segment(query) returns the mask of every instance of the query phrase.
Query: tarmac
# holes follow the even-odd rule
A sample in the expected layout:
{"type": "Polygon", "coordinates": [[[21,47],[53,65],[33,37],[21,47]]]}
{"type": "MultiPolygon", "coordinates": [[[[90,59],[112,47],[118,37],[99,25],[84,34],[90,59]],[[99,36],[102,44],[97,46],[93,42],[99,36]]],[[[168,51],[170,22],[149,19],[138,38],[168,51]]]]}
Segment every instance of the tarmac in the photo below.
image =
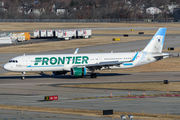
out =
{"type": "MultiPolygon", "coordinates": [[[[145,113],[164,114],[168,113],[172,115],[180,115],[180,110],[178,106],[180,101],[178,96],[160,96],[167,93],[166,92],[158,91],[146,91],[146,95],[153,95],[160,94],[159,96],[138,98],[128,97],[129,90],[103,89],[72,88],[60,87],[56,85],[69,84],[74,84],[97,83],[108,83],[139,82],[163,82],[163,80],[168,80],[171,82],[180,82],[180,76],[179,72],[160,72],[138,73],[127,73],[119,74],[109,72],[111,73],[98,74],[98,77],[95,79],[91,79],[88,75],[84,78],[74,78],[69,75],[63,76],[35,75],[37,76],[26,76],[25,80],[20,79],[21,76],[0,76],[0,104],[7,105],[30,106],[44,107],[65,108],[77,109],[100,110],[113,109],[114,111],[129,112],[142,113],[142,111],[145,113]],[[58,101],[53,101],[45,102],[43,97],[48,95],[58,95],[59,97],[58,101]],[[111,91],[113,96],[118,96],[116,97],[110,97],[111,91]]],[[[93,117],[74,115],[65,115],[50,113],[46,113],[32,112],[24,111],[24,112],[13,110],[0,110],[0,120],[29,119],[37,120],[52,119],[56,120],[61,119],[77,119],[89,120],[93,119],[104,120],[112,120],[112,118],[107,118],[93,117]]],[[[79,53],[102,52],[123,52],[138,51],[143,49],[147,45],[150,40],[142,40],[144,41],[139,41],[120,43],[87,47],[83,47],[79,49],[79,53]]],[[[164,48],[173,47],[180,47],[180,34],[175,36],[166,36],[164,48]]],[[[6,54],[0,54],[0,67],[3,67],[3,64],[8,61],[15,56],[22,55],[22,53],[8,53],[6,54]]],[[[35,53],[25,53],[28,54],[54,54],[73,53],[76,49],[67,49],[69,50],[51,51],[35,53]]],[[[142,96],[143,91],[131,90],[131,95],[138,96],[142,96]]],[[[0,69],[0,73],[7,72],[2,69],[0,69]]],[[[172,93],[178,94],[178,92],[174,92],[172,93]]],[[[172,92],[170,91],[170,95],[172,92]]]]}
{"type": "MultiPolygon", "coordinates": [[[[110,89],[95,89],[79,88],[75,88],[57,87],[57,85],[65,84],[90,83],[107,83],[140,82],[153,82],[157,81],[162,83],[164,79],[168,79],[170,82],[177,81],[179,82],[179,72],[157,72],[155,73],[142,73],[120,74],[105,74],[101,75],[96,79],[90,79],[88,75],[87,78],[74,78],[69,75],[61,77],[59,76],[27,76],[25,80],[21,80],[19,76],[0,76],[0,97],[1,99],[0,104],[7,105],[30,106],[43,107],[64,108],[79,109],[100,110],[113,109],[114,111],[142,113],[140,112],[144,111],[144,113],[164,114],[167,114],[167,112],[172,115],[179,115],[180,113],[179,107],[176,105],[180,103],[179,97],[171,96],[167,97],[162,95],[166,94],[166,92],[158,91],[146,91],[146,95],[154,95],[159,94],[159,96],[149,97],[135,98],[127,97],[130,90],[124,90],[118,89],[120,90],[110,89]],[[49,95],[58,95],[60,100],[56,101],[45,102],[43,97],[49,95]],[[110,98],[111,92],[114,97],[110,98]],[[123,97],[117,97],[119,96],[125,96],[123,97]],[[81,99],[74,99],[79,98],[81,99]]],[[[143,91],[131,90],[131,95],[139,96],[143,96],[143,91]]],[[[45,115],[52,116],[50,112],[45,115]]],[[[178,94],[178,92],[172,92],[178,94]]],[[[170,90],[170,94],[172,93],[170,90]]]]}
{"type": "MultiPolygon", "coordinates": [[[[58,114],[52,114],[54,113],[47,115],[47,113],[35,112],[23,111],[23,114],[22,111],[8,110],[0,110],[0,116],[1,116],[0,120],[96,120],[94,119],[103,120],[112,120],[112,118],[98,117],[90,117],[82,116],[74,115],[58,114]]],[[[113,120],[118,120],[116,119],[115,119],[113,120]]]]}

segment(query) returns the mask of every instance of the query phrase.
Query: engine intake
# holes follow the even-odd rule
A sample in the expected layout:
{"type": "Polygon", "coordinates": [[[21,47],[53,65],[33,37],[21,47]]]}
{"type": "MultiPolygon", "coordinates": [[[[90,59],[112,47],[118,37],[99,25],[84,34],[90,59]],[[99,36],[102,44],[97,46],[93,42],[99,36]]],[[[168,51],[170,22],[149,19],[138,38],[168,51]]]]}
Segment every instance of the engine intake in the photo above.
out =
{"type": "Polygon", "coordinates": [[[71,75],[77,77],[84,77],[82,76],[86,75],[87,72],[85,67],[82,68],[78,67],[73,67],[75,68],[71,68],[71,75]]]}

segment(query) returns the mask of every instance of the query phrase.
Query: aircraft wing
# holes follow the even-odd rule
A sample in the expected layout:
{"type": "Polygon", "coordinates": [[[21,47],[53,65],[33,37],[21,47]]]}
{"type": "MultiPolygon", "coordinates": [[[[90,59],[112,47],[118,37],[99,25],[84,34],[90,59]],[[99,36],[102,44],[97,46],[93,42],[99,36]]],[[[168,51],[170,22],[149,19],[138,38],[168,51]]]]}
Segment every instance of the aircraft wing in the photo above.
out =
{"type": "Polygon", "coordinates": [[[113,61],[105,62],[101,62],[93,64],[89,64],[85,65],[81,66],[83,65],[75,66],[72,67],[85,67],[91,70],[100,69],[103,67],[107,67],[107,68],[111,66],[119,66],[119,65],[124,63],[133,62],[131,60],[129,61],[119,61],[121,62],[117,61],[113,61]]]}
{"type": "Polygon", "coordinates": [[[122,61],[124,62],[120,61],[122,62],[116,61],[110,61],[108,62],[101,62],[94,64],[89,64],[85,66],[88,68],[92,68],[101,67],[105,67],[118,65],[122,64],[126,62],[132,62],[130,61],[122,61]]]}

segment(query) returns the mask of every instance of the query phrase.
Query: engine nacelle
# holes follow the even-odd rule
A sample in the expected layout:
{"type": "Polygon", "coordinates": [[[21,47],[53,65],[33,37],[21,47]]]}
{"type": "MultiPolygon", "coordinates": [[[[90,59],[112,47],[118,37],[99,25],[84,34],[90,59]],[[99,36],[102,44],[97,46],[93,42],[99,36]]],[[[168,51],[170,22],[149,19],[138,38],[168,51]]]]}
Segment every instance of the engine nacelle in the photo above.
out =
{"type": "Polygon", "coordinates": [[[82,76],[86,75],[87,72],[85,67],[73,67],[75,68],[71,68],[71,75],[75,77],[84,77],[82,76]]]}
{"type": "Polygon", "coordinates": [[[64,75],[68,72],[66,71],[53,71],[53,73],[52,71],[53,75],[60,75],[64,74],[64,75]]]}

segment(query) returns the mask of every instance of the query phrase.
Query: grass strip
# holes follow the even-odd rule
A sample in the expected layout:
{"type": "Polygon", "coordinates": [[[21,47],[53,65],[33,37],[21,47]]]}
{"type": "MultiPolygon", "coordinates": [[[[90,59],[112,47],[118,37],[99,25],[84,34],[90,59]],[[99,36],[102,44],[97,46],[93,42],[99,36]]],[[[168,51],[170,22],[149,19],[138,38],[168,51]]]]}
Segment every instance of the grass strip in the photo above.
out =
{"type": "Polygon", "coordinates": [[[66,87],[83,88],[92,88],[92,89],[94,88],[109,89],[126,90],[131,90],[135,91],[133,90],[149,91],[165,91],[169,90],[171,92],[180,92],[180,82],[170,82],[169,84],[165,84],[162,82],[154,82],[152,83],[116,83],[94,84],[82,84],[66,85],[57,85],[60,87],[66,87]]]}
{"type": "Polygon", "coordinates": [[[41,107],[27,106],[22,106],[10,105],[6,105],[0,104],[0,109],[9,110],[27,111],[36,112],[50,113],[63,114],[78,115],[85,116],[102,117],[116,118],[120,118],[120,115],[133,115],[134,117],[134,119],[147,120],[166,120],[168,116],[168,119],[168,120],[179,119],[180,119],[180,116],[178,115],[171,115],[159,114],[154,114],[142,113],[138,113],[122,112],[115,111],[114,110],[113,115],[109,115],[103,116],[103,111],[97,110],[90,110],[78,109],[74,109],[58,108],[41,107]]]}

